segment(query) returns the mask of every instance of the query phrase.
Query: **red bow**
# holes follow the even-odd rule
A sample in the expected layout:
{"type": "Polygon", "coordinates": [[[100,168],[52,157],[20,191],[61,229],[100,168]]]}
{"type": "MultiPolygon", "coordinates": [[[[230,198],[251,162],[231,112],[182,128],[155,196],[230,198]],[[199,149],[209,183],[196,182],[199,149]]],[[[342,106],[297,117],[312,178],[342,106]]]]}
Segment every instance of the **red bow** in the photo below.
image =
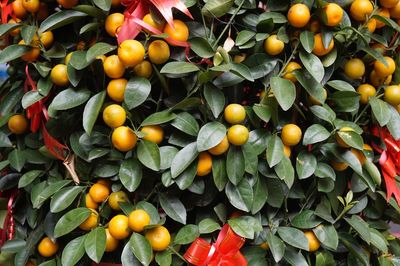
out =
{"type": "Polygon", "coordinates": [[[13,215],[13,207],[15,199],[18,196],[19,192],[18,190],[14,190],[9,193],[6,194],[8,195],[3,195],[2,191],[1,193],[0,191],[0,196],[5,196],[9,196],[9,198],[7,206],[7,213],[3,224],[3,228],[1,229],[0,230],[0,247],[8,240],[13,239],[15,231],[14,227],[15,225],[13,215]]]}
{"type": "Polygon", "coordinates": [[[8,22],[8,17],[13,15],[12,3],[8,4],[8,0],[3,0],[0,2],[1,12],[1,23],[4,24],[8,22]]]}
{"type": "Polygon", "coordinates": [[[400,141],[396,141],[393,137],[389,132],[387,128],[372,127],[372,134],[377,137],[380,137],[383,141],[386,147],[386,150],[384,150],[374,143],[372,143],[373,148],[378,152],[382,154],[379,160],[379,163],[382,169],[382,173],[385,181],[387,193],[387,200],[388,202],[393,194],[397,202],[400,207],[400,191],[397,185],[396,180],[396,176],[400,175],[400,141]]]}
{"type": "Polygon", "coordinates": [[[247,266],[247,261],[245,257],[241,254],[239,250],[243,246],[245,242],[245,238],[241,237],[234,232],[230,226],[227,224],[223,226],[223,227],[219,234],[216,242],[212,244],[201,238],[197,238],[191,245],[184,255],[184,258],[190,263],[197,266],[247,266]]]}
{"type": "MultiPolygon", "coordinates": [[[[125,17],[125,21],[117,35],[118,41],[120,43],[128,39],[134,39],[140,32],[144,28],[150,31],[155,34],[162,34],[162,32],[157,29],[146,23],[142,20],[145,15],[149,13],[149,7],[151,6],[155,7],[164,18],[171,27],[174,28],[173,21],[172,8],[175,8],[181,11],[191,18],[193,19],[192,15],[185,5],[181,0],[123,0],[122,4],[127,7],[126,11],[124,13],[125,17]]],[[[166,41],[173,45],[185,47],[188,47],[188,43],[180,41],[173,40],[172,38],[166,38],[166,41]]]]}

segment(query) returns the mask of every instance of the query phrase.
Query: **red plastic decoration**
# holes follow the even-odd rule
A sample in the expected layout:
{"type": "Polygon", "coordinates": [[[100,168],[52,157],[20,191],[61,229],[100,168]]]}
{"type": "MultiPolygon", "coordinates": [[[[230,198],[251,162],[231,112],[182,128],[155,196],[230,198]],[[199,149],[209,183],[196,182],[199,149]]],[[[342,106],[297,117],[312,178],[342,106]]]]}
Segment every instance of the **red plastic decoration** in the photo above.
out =
{"type": "Polygon", "coordinates": [[[8,203],[7,206],[7,213],[4,221],[3,228],[4,229],[0,229],[0,247],[8,240],[10,240],[14,238],[15,228],[14,230],[15,225],[13,215],[13,207],[15,200],[19,193],[19,191],[17,190],[12,190],[12,191],[8,193],[0,192],[0,197],[9,197],[8,203]]]}

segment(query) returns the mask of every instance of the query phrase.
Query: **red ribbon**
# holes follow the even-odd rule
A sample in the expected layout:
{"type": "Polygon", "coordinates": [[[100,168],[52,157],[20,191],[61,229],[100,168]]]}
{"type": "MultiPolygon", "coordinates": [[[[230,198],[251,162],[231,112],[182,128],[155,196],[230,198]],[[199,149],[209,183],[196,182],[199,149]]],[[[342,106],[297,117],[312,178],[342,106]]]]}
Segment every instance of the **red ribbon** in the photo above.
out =
{"type": "MultiPolygon", "coordinates": [[[[14,202],[19,193],[19,191],[15,189],[16,190],[12,190],[9,194],[9,198],[7,206],[7,212],[3,225],[3,229],[0,229],[0,247],[8,240],[14,239],[15,229],[14,230],[15,225],[13,215],[13,208],[14,202]]],[[[0,197],[5,196],[1,191],[0,193],[0,197]]]]}
{"type": "Polygon", "coordinates": [[[381,154],[379,161],[382,170],[382,174],[384,178],[386,186],[387,194],[387,201],[389,201],[392,196],[392,194],[400,207],[400,191],[397,185],[396,180],[396,176],[400,175],[400,141],[396,141],[390,133],[387,128],[372,127],[372,134],[377,137],[380,137],[386,146],[386,150],[384,150],[375,143],[372,143],[372,147],[379,153],[381,154]]]}
{"type": "MultiPolygon", "coordinates": [[[[144,28],[155,34],[162,34],[162,32],[157,29],[146,23],[142,20],[145,15],[149,13],[150,6],[155,7],[164,18],[171,27],[174,28],[173,21],[172,8],[175,8],[181,11],[188,16],[193,19],[192,15],[185,5],[181,0],[122,0],[122,5],[127,7],[124,13],[125,17],[125,21],[117,35],[118,43],[120,43],[128,39],[134,39],[140,32],[144,28]]],[[[186,42],[178,41],[172,39],[168,37],[166,41],[173,45],[178,46],[187,47],[190,45],[186,42]]]]}
{"type": "Polygon", "coordinates": [[[197,238],[191,245],[184,255],[184,258],[190,263],[196,266],[247,266],[247,261],[245,257],[240,253],[240,248],[245,244],[245,238],[241,237],[234,232],[230,226],[227,224],[224,225],[219,234],[216,242],[212,244],[201,238],[197,238]]]}
{"type": "Polygon", "coordinates": [[[12,3],[8,4],[8,0],[1,0],[0,4],[1,10],[1,24],[9,23],[8,22],[8,17],[13,15],[12,3]]]}

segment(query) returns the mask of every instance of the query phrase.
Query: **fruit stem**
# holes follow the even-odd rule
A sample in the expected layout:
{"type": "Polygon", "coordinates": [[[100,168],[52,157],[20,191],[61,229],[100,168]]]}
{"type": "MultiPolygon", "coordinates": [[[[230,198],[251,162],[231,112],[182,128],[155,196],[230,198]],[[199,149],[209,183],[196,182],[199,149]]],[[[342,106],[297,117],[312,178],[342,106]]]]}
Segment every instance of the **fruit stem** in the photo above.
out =
{"type": "Polygon", "coordinates": [[[171,246],[167,246],[169,247],[167,249],[179,257],[183,262],[187,262],[185,258],[171,246]]]}

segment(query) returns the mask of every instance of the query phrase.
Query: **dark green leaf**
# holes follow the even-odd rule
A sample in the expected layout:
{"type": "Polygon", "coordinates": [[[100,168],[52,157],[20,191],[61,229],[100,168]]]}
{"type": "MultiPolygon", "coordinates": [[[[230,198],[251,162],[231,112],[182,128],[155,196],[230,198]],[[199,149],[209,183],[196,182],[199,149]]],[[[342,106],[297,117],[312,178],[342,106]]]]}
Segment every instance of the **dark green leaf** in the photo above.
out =
{"type": "Polygon", "coordinates": [[[141,182],[142,178],[142,169],[140,164],[137,159],[131,158],[123,161],[119,170],[119,177],[121,181],[121,182],[124,186],[129,192],[134,192],[139,186],[141,182]]]}
{"type": "Polygon", "coordinates": [[[149,168],[155,171],[159,171],[160,167],[160,152],[158,146],[154,143],[150,141],[144,140],[142,140],[139,144],[137,149],[137,153],[139,161],[144,165],[149,168]]]}
{"type": "Polygon", "coordinates": [[[105,99],[106,93],[107,92],[103,91],[93,96],[87,103],[84,109],[83,116],[83,127],[88,135],[90,135],[92,131],[94,125],[97,119],[103,105],[105,99]]]}
{"type": "Polygon", "coordinates": [[[68,266],[72,266],[77,265],[78,261],[82,258],[85,253],[85,243],[86,235],[84,235],[74,239],[67,244],[63,250],[62,255],[61,261],[62,265],[68,266]]]}
{"type": "Polygon", "coordinates": [[[164,194],[160,194],[159,197],[160,204],[163,209],[170,218],[182,224],[186,224],[186,219],[187,215],[185,206],[182,203],[178,198],[164,194]]]}
{"type": "Polygon", "coordinates": [[[55,227],[54,234],[57,238],[67,234],[76,228],[90,216],[91,212],[92,211],[86,208],[77,208],[68,212],[60,218],[55,227]]]}
{"type": "Polygon", "coordinates": [[[282,240],[292,246],[301,249],[308,251],[309,249],[308,239],[305,236],[303,232],[295,228],[289,227],[279,227],[277,231],[282,240]]]}
{"type": "Polygon", "coordinates": [[[129,244],[130,248],[137,259],[145,266],[150,265],[152,258],[153,255],[151,246],[148,240],[142,235],[134,232],[131,237],[129,241],[129,244]]]}
{"type": "Polygon", "coordinates": [[[84,245],[86,252],[90,259],[91,259],[97,263],[99,263],[101,260],[105,251],[106,247],[106,233],[104,228],[102,227],[97,227],[87,234],[85,240],[84,245]]]}
{"type": "Polygon", "coordinates": [[[84,17],[87,16],[86,14],[78,11],[72,10],[63,10],[53,14],[48,17],[42,22],[38,31],[40,32],[44,32],[50,30],[62,27],[62,26],[67,25],[84,17]]]}
{"type": "Polygon", "coordinates": [[[285,111],[289,110],[292,106],[295,100],[296,96],[296,89],[292,81],[278,77],[275,77],[271,78],[271,88],[274,94],[274,95],[282,109],[285,111]]]}
{"type": "Polygon", "coordinates": [[[189,244],[193,242],[200,234],[199,232],[199,228],[197,225],[193,225],[189,224],[181,228],[177,233],[175,237],[173,242],[174,244],[183,245],[189,244]]]}
{"type": "Polygon", "coordinates": [[[226,165],[227,175],[230,181],[235,185],[239,184],[242,179],[243,179],[245,171],[245,158],[241,148],[235,147],[236,146],[231,146],[228,152],[227,157],[226,165]]]}
{"type": "Polygon", "coordinates": [[[130,110],[142,104],[146,100],[149,95],[151,91],[151,84],[148,79],[140,77],[134,77],[129,80],[125,88],[124,101],[130,110]]]}

